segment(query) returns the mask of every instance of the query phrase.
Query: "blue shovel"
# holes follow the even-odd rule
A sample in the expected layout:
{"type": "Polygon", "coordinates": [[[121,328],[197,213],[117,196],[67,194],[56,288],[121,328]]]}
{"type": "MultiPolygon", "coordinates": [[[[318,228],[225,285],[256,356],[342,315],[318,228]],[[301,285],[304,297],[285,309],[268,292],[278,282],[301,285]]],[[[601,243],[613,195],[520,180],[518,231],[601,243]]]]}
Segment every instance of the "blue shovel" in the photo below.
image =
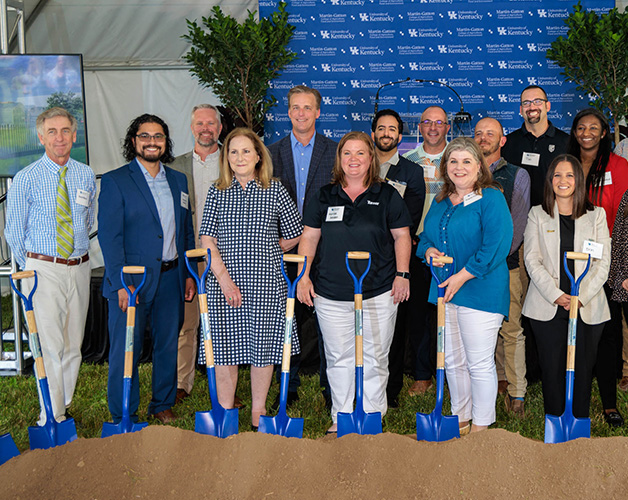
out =
{"type": "MultiPolygon", "coordinates": [[[[437,311],[437,361],[436,384],[436,403],[434,411],[430,414],[416,413],[417,440],[436,442],[446,441],[460,437],[458,415],[444,416],[442,411],[444,392],[444,380],[445,352],[444,348],[445,326],[445,305],[444,300],[445,288],[438,288],[437,311]]],[[[454,269],[452,257],[443,256],[435,258],[430,258],[430,270],[437,284],[441,284],[432,264],[436,263],[451,264],[448,274],[446,279],[452,276],[454,269]]]]}
{"type": "Polygon", "coordinates": [[[70,418],[58,423],[54,417],[48,383],[33,308],[32,298],[37,287],[37,275],[34,270],[14,273],[11,276],[11,286],[24,302],[25,313],[29,332],[29,340],[35,364],[37,378],[47,420],[43,426],[30,426],[28,430],[31,449],[48,449],[77,439],[77,433],[74,419],[70,418]],[[16,288],[14,281],[34,277],[34,284],[28,298],[16,288]]]}
{"type": "Polygon", "coordinates": [[[12,458],[20,454],[18,449],[9,432],[0,436],[0,466],[12,458]]]}
{"type": "Polygon", "coordinates": [[[185,257],[186,265],[191,275],[197,283],[199,310],[200,309],[201,330],[203,338],[209,391],[212,407],[211,411],[197,411],[195,421],[195,432],[225,438],[238,433],[238,408],[226,409],[221,406],[218,400],[213,351],[209,321],[208,307],[206,289],[206,280],[211,264],[211,253],[209,249],[197,248],[186,252],[185,257]],[[200,278],[190,265],[189,258],[203,257],[207,255],[207,264],[205,270],[200,278]]]}
{"type": "Polygon", "coordinates": [[[361,435],[382,433],[382,416],[380,412],[365,413],[363,406],[363,320],[362,297],[362,284],[371,267],[371,256],[369,252],[354,251],[347,252],[345,261],[347,269],[353,280],[354,284],[355,326],[355,353],[356,401],[355,410],[351,413],[341,412],[337,413],[337,436],[341,437],[347,434],[356,433],[361,435]],[[368,260],[367,268],[358,280],[350,266],[350,260],[368,260]]]}
{"type": "Polygon", "coordinates": [[[566,385],[565,408],[564,413],[560,416],[546,414],[545,421],[545,443],[561,443],[580,438],[590,438],[590,431],[591,423],[590,418],[575,418],[573,414],[573,401],[575,366],[576,339],[579,292],[580,283],[589,270],[591,259],[589,254],[576,252],[565,252],[563,261],[565,270],[571,282],[571,299],[569,313],[566,373],[566,385]],[[587,265],[583,273],[575,281],[568,268],[567,259],[578,260],[587,260],[587,265]]]}
{"type": "Polygon", "coordinates": [[[292,418],[288,417],[286,411],[290,369],[290,364],[295,298],[295,293],[297,284],[305,272],[307,261],[305,256],[294,254],[282,254],[281,269],[282,273],[288,285],[288,296],[286,306],[284,338],[282,362],[281,384],[280,393],[280,405],[278,413],[275,417],[271,417],[264,415],[260,416],[259,428],[259,432],[289,437],[302,438],[303,434],[304,421],[303,418],[292,418]],[[284,262],[302,263],[303,267],[301,272],[297,277],[294,282],[291,282],[284,269],[284,262]]]}
{"type": "Polygon", "coordinates": [[[118,424],[107,422],[103,423],[101,437],[104,438],[114,435],[135,432],[143,429],[148,425],[146,422],[140,423],[133,422],[130,416],[130,398],[133,370],[134,338],[137,297],[140,290],[145,283],[146,277],[146,271],[144,266],[124,266],[121,270],[121,282],[129,297],[128,301],[125,346],[125,354],[123,386],[122,419],[118,424]],[[126,283],[124,277],[125,272],[127,274],[143,274],[142,280],[132,293],[126,283]]]}

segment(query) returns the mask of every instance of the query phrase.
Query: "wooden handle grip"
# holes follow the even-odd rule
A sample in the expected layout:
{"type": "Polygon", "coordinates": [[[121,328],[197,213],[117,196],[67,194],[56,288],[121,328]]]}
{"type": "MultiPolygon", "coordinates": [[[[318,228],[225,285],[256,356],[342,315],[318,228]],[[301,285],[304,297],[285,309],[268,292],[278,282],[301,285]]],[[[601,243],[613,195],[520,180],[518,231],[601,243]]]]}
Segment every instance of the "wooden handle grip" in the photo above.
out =
{"type": "Polygon", "coordinates": [[[453,263],[453,257],[447,256],[440,256],[438,257],[432,257],[432,262],[434,263],[438,263],[449,264],[453,263]]]}
{"type": "Polygon", "coordinates": [[[206,248],[195,248],[197,249],[193,249],[186,251],[186,256],[190,258],[197,257],[203,257],[209,254],[206,248]]]}
{"type": "Polygon", "coordinates": [[[370,257],[370,253],[365,251],[349,251],[348,253],[348,257],[349,259],[360,260],[368,260],[370,257]]]}
{"type": "Polygon", "coordinates": [[[301,255],[295,254],[284,254],[283,257],[284,262],[301,263],[305,262],[305,257],[301,255]]]}
{"type": "Polygon", "coordinates": [[[18,280],[32,277],[36,274],[33,270],[27,270],[29,271],[25,271],[17,272],[12,274],[11,277],[14,280],[18,280]]]}
{"type": "Polygon", "coordinates": [[[580,252],[567,252],[567,259],[576,260],[588,260],[589,258],[589,254],[580,252]]]}
{"type": "Polygon", "coordinates": [[[129,274],[142,274],[146,271],[144,266],[124,266],[122,269],[124,273],[129,274]]]}

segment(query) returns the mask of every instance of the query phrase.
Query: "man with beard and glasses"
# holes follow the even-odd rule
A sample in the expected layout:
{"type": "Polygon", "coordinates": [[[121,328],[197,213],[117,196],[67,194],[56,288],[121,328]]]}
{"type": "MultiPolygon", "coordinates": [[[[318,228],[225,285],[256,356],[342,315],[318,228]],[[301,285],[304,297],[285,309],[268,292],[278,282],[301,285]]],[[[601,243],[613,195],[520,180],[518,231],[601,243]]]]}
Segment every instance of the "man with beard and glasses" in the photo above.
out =
{"type": "Polygon", "coordinates": [[[499,381],[498,388],[507,393],[505,397],[506,410],[519,416],[524,417],[524,398],[527,386],[526,375],[525,339],[521,321],[521,313],[523,301],[523,288],[519,263],[519,249],[523,242],[523,237],[530,205],[530,178],[526,170],[509,163],[501,156],[502,148],[507,141],[503,134],[503,128],[500,122],[492,118],[483,118],[476,124],[474,137],[479,146],[494,178],[501,186],[510,210],[513,223],[513,238],[508,258],[510,301],[508,319],[503,322],[498,339],[496,361],[499,381]]]}
{"type": "MultiPolygon", "coordinates": [[[[177,383],[177,340],[184,316],[184,300],[191,301],[195,294],[195,287],[183,261],[185,252],[195,246],[187,180],[185,175],[163,165],[172,161],[172,143],[167,125],[162,119],[154,115],[144,114],[133,120],[128,129],[123,147],[123,155],[129,163],[102,176],[99,200],[99,240],[105,263],[103,294],[108,300],[109,317],[108,321],[110,344],[109,358],[108,403],[115,424],[122,418],[123,370],[125,354],[126,313],[129,297],[121,282],[121,269],[125,266],[144,266],[146,270],[146,281],[138,296],[136,315],[130,411],[133,421],[138,420],[139,386],[137,367],[147,323],[151,325],[152,357],[152,397],[147,414],[164,423],[172,423],[176,418],[171,409],[175,402],[177,383]]],[[[131,291],[141,282],[142,275],[126,275],[125,279],[131,291]]]]}
{"type": "Polygon", "coordinates": [[[525,88],[521,94],[520,113],[524,121],[522,127],[508,134],[506,143],[502,149],[502,156],[507,162],[525,168],[529,173],[531,180],[531,207],[542,203],[545,178],[549,165],[556,156],[566,152],[569,135],[557,128],[549,121],[548,116],[551,106],[546,93],[540,86],[532,85],[525,88]]]}
{"type": "MultiPolygon", "coordinates": [[[[398,396],[403,384],[406,338],[409,338],[414,355],[421,345],[422,329],[415,328],[418,322],[417,313],[425,306],[426,300],[421,303],[418,289],[420,284],[419,276],[423,271],[419,260],[415,254],[417,239],[416,232],[422,217],[425,194],[425,184],[422,173],[416,164],[398,155],[398,145],[402,138],[403,122],[398,113],[391,109],[382,109],[373,118],[371,136],[375,145],[375,151],[380,163],[380,177],[386,182],[395,187],[404,200],[412,218],[410,232],[414,249],[410,261],[409,273],[397,273],[397,276],[410,280],[410,299],[399,304],[394,333],[388,360],[389,366],[389,378],[387,386],[387,395],[388,407],[395,408],[399,406],[398,396]]],[[[429,354],[429,335],[427,349],[429,354]]]]}
{"type": "MultiPolygon", "coordinates": [[[[198,230],[200,226],[207,193],[211,185],[219,178],[219,161],[220,152],[218,141],[222,129],[221,116],[217,108],[209,104],[200,104],[193,108],[191,116],[191,130],[194,137],[194,149],[178,157],[169,166],[174,169],[185,174],[187,178],[194,231],[194,242],[198,245],[198,230]]],[[[178,339],[177,380],[177,389],[175,405],[188,397],[193,387],[198,343],[198,330],[200,318],[197,296],[193,300],[185,303],[184,321],[178,339]]],[[[199,268],[200,273],[204,272],[204,263],[200,263],[199,268]]]]}

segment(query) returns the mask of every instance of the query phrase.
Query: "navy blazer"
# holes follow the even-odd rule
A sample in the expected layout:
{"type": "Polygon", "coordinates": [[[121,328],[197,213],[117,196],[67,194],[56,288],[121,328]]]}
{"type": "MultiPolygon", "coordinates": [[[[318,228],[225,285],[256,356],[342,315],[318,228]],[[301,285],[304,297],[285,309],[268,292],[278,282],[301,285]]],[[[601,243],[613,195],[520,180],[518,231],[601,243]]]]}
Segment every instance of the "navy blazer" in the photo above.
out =
{"type": "Polygon", "coordinates": [[[386,180],[401,182],[406,183],[406,189],[403,197],[412,219],[412,225],[410,228],[410,234],[413,239],[418,239],[416,233],[421,220],[426,193],[426,189],[423,174],[423,169],[415,163],[399,155],[399,162],[395,165],[391,165],[386,176],[386,180]]]}
{"type": "MultiPolygon", "coordinates": [[[[320,188],[330,183],[338,143],[320,134],[316,133],[308,175],[303,207],[307,206],[310,198],[316,195],[320,188]]],[[[290,135],[289,135],[268,146],[272,158],[273,166],[273,175],[280,180],[297,206],[296,185],[293,156],[290,135]]]]}
{"type": "MultiPolygon", "coordinates": [[[[147,302],[153,299],[156,291],[161,270],[163,242],[163,231],[154,199],[138,163],[134,161],[102,176],[99,200],[98,227],[98,237],[105,263],[105,274],[103,286],[103,294],[106,299],[117,299],[117,290],[123,288],[119,274],[122,267],[128,265],[138,265],[146,267],[147,274],[146,283],[140,293],[140,300],[147,302]]],[[[179,269],[181,297],[185,297],[185,280],[189,275],[184,260],[185,251],[194,248],[194,237],[190,205],[184,208],[181,203],[183,193],[188,193],[187,180],[185,175],[164,166],[173,197],[176,229],[175,243],[179,259],[179,269]]],[[[138,285],[142,277],[126,275],[125,280],[129,284],[138,285]]]]}

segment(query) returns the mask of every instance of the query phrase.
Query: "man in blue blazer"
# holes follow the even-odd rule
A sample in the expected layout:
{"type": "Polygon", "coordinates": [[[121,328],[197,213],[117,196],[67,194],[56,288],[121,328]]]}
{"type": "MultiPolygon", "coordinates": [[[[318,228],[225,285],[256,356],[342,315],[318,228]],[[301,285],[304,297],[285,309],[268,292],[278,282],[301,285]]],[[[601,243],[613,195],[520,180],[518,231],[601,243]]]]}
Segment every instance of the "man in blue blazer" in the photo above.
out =
{"type": "MultiPolygon", "coordinates": [[[[292,125],[291,133],[268,147],[272,158],[274,176],[279,178],[297,207],[301,215],[310,198],[316,195],[320,188],[330,183],[337,146],[336,142],[316,132],[316,121],[320,115],[321,95],[318,90],[302,85],[297,85],[288,92],[288,112],[292,125]]],[[[300,384],[298,373],[300,363],[299,354],[292,359],[288,400],[289,404],[298,399],[297,389],[300,384]]],[[[321,335],[318,331],[319,351],[321,358],[321,384],[326,401],[330,407],[331,399],[325,371],[326,366],[321,335]]],[[[304,323],[312,316],[307,307],[298,302],[295,305],[295,316],[299,331],[302,335],[304,323]]],[[[297,276],[290,275],[292,280],[297,276]]]]}
{"type": "MultiPolygon", "coordinates": [[[[99,200],[99,240],[105,263],[103,294],[108,300],[109,314],[108,322],[110,342],[108,390],[109,408],[115,424],[120,421],[122,414],[123,371],[125,351],[126,314],[128,295],[121,282],[120,271],[125,265],[137,265],[146,267],[146,282],[139,295],[137,304],[134,342],[133,373],[130,407],[132,418],[136,421],[139,402],[139,387],[137,366],[147,322],[152,325],[151,332],[153,350],[152,397],[148,410],[149,415],[166,424],[176,420],[171,408],[174,404],[177,385],[177,340],[183,317],[184,300],[191,300],[195,293],[194,283],[187,271],[184,260],[184,251],[194,248],[194,237],[186,176],[162,165],[172,161],[172,146],[167,125],[157,116],[145,114],[135,119],[128,128],[123,148],[123,152],[127,165],[103,175],[99,200]]],[[[141,275],[126,275],[125,280],[131,290],[141,282],[141,275]]]]}

